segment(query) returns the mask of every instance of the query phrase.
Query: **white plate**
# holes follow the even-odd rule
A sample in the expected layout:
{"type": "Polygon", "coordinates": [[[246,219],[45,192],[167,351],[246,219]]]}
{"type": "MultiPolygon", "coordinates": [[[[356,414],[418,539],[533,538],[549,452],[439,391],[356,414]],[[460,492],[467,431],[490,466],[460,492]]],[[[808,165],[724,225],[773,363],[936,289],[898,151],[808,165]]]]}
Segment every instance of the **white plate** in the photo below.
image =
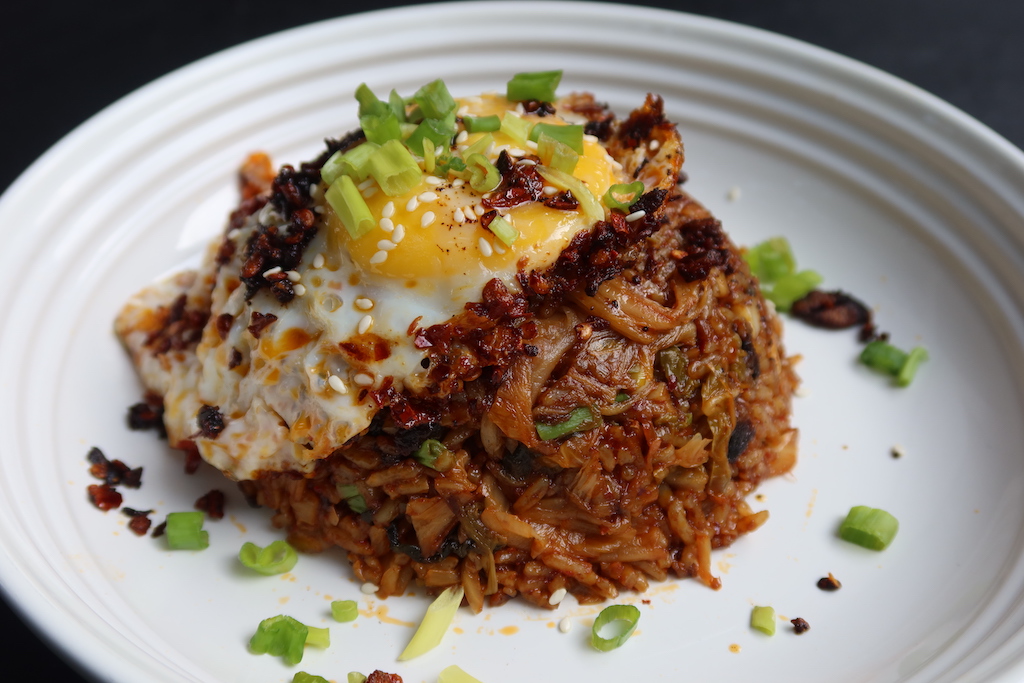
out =
{"type": "Polygon", "coordinates": [[[382,669],[427,682],[453,662],[487,683],[533,680],[1016,681],[1024,677],[1024,622],[1022,396],[1024,325],[1024,157],[980,124],[926,94],[855,62],[774,35],[687,15],[610,5],[517,2],[423,6],[326,22],[245,44],[162,78],[89,120],[31,167],[0,201],[5,246],[0,258],[9,293],[0,302],[0,577],[8,594],[41,629],[93,674],[114,681],[290,681],[293,671],[274,658],[248,654],[245,643],[261,618],[284,612],[313,625],[329,625],[328,598],[353,597],[378,615],[332,627],[333,647],[308,653],[299,669],[341,680],[347,671],[382,669]],[[705,201],[741,244],[778,234],[789,236],[801,264],[826,274],[826,286],[850,290],[876,308],[877,320],[899,346],[926,345],[932,355],[912,387],[901,391],[856,365],[853,333],[825,333],[788,323],[787,348],[804,356],[800,369],[810,396],[798,401],[795,418],[802,431],[800,462],[794,473],[762,488],[770,523],[714,557],[724,587],[715,593],[692,581],[668,582],[644,596],[623,595],[643,610],[638,634],[620,650],[602,655],[587,646],[588,619],[597,611],[568,603],[552,614],[517,603],[476,615],[464,612],[440,648],[408,664],[394,661],[427,603],[422,597],[379,600],[362,597],[339,552],[303,559],[289,578],[252,578],[232,560],[242,542],[274,539],[266,511],[246,509],[232,486],[209,473],[190,479],[181,474],[181,459],[151,437],[126,430],[123,410],[139,396],[139,385],[111,330],[111,319],[129,293],[193,259],[234,202],[233,173],[248,151],[266,149],[281,163],[314,156],[322,139],[355,126],[354,87],[361,82],[406,93],[439,76],[459,95],[500,88],[513,71],[564,68],[563,92],[589,89],[624,113],[651,91],[660,93],[686,139],[690,191],[705,201]],[[186,508],[213,485],[228,490],[231,519],[209,524],[212,547],[199,553],[165,551],[159,540],[134,538],[120,513],[101,513],[88,504],[86,451],[93,445],[145,471],[143,489],[126,493],[126,505],[166,512],[186,508]],[[879,554],[844,544],[833,535],[840,518],[855,503],[882,507],[897,515],[903,528],[891,548],[879,554]],[[784,616],[807,618],[812,630],[798,638],[785,623],[771,640],[747,628],[749,610],[770,603],[784,616]],[[831,571],[845,584],[836,594],[819,591],[814,582],[831,571]],[[567,614],[574,630],[562,635],[553,625],[567,614]],[[898,443],[907,453],[897,461],[888,452],[898,443]]]}

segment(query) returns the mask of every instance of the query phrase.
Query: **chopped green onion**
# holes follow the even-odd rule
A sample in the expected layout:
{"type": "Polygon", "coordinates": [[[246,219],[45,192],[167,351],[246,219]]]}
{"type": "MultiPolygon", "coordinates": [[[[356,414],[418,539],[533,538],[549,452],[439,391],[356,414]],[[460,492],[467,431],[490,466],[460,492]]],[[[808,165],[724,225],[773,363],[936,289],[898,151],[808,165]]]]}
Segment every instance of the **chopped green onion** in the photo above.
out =
{"type": "Polygon", "coordinates": [[[352,600],[337,600],[331,602],[331,610],[333,619],[340,623],[344,623],[354,621],[358,616],[358,607],[356,601],[352,600]]]}
{"type": "Polygon", "coordinates": [[[374,111],[380,103],[379,99],[365,83],[361,83],[357,88],[354,95],[359,103],[359,108],[358,115],[361,117],[374,111]]]}
{"type": "Polygon", "coordinates": [[[426,118],[440,119],[455,111],[457,104],[450,94],[443,80],[438,79],[423,86],[413,95],[412,100],[417,103],[426,118]]]}
{"type": "Polygon", "coordinates": [[[488,225],[488,229],[507,246],[512,246],[521,233],[506,219],[500,215],[496,215],[488,225]]]}
{"type": "Polygon", "coordinates": [[[769,636],[774,636],[776,628],[775,610],[769,606],[755,606],[751,612],[750,623],[751,627],[769,636]]]}
{"type": "Polygon", "coordinates": [[[381,145],[390,140],[400,140],[402,136],[401,123],[389,106],[382,103],[376,112],[360,116],[360,125],[368,141],[381,145]]]}
{"type": "Polygon", "coordinates": [[[467,132],[471,133],[484,132],[492,132],[500,130],[501,120],[496,114],[491,116],[475,117],[467,116],[463,117],[463,123],[467,132]]]}
{"type": "Polygon", "coordinates": [[[408,645],[399,657],[399,661],[405,661],[421,655],[436,647],[441,641],[462,601],[464,594],[464,589],[460,586],[446,588],[429,606],[424,617],[408,645]]]}
{"type": "Polygon", "coordinates": [[[256,632],[249,641],[249,650],[255,654],[269,654],[273,656],[281,656],[286,664],[293,666],[297,664],[302,660],[304,647],[309,629],[306,625],[289,616],[279,615],[263,620],[259,625],[256,632]]]}
{"type": "Polygon", "coordinates": [[[365,683],[367,677],[363,674],[359,672],[349,672],[347,675],[347,683],[365,683]]]}
{"type": "Polygon", "coordinates": [[[400,123],[406,123],[407,121],[406,108],[405,99],[394,89],[389,93],[388,103],[391,109],[400,123]]]}
{"type": "Polygon", "coordinates": [[[542,133],[538,140],[538,154],[543,164],[565,173],[572,174],[579,160],[579,154],[568,145],[542,133]]]}
{"type": "Polygon", "coordinates": [[[596,418],[588,406],[580,406],[573,410],[568,418],[562,422],[553,424],[536,423],[536,430],[540,439],[544,441],[554,440],[563,436],[596,427],[600,417],[596,418]]]}
{"type": "Polygon", "coordinates": [[[326,161],[321,170],[321,178],[328,186],[334,183],[336,179],[342,175],[350,175],[357,182],[363,182],[368,175],[368,160],[380,146],[371,142],[365,142],[343,153],[339,151],[334,154],[326,161]]]}
{"type": "Polygon", "coordinates": [[[506,111],[502,118],[499,131],[512,138],[517,145],[524,147],[529,139],[533,124],[512,111],[506,111]]]}
{"type": "Polygon", "coordinates": [[[576,124],[564,125],[544,123],[538,123],[533,126],[529,135],[529,139],[535,142],[539,140],[540,135],[546,135],[569,146],[578,154],[582,155],[584,152],[583,142],[584,126],[576,124]]]}
{"type": "Polygon", "coordinates": [[[414,153],[419,155],[423,155],[423,142],[428,139],[434,144],[435,148],[447,148],[450,144],[454,129],[447,119],[437,119],[429,118],[422,121],[405,141],[407,147],[414,153]]]}
{"type": "Polygon", "coordinates": [[[330,683],[327,679],[317,675],[313,675],[305,672],[298,672],[293,676],[292,683],[330,683]]]}
{"type": "Polygon", "coordinates": [[[896,535],[899,525],[895,517],[886,511],[865,506],[854,506],[849,512],[839,529],[839,536],[844,540],[872,550],[880,551],[888,547],[896,535]]]}
{"type": "Polygon", "coordinates": [[[330,646],[330,632],[328,628],[322,628],[307,626],[307,633],[305,645],[325,649],[330,646]]]}
{"type": "Polygon", "coordinates": [[[614,399],[616,403],[621,403],[626,401],[630,398],[629,394],[623,391],[618,391],[614,399]]]}
{"type": "Polygon", "coordinates": [[[603,200],[604,204],[613,209],[617,209],[627,212],[632,204],[644,193],[645,186],[642,180],[627,184],[613,184],[604,195],[603,200]],[[629,197],[625,201],[621,201],[614,195],[623,195],[629,197]]]}
{"type": "Polygon", "coordinates": [[[204,518],[204,513],[199,511],[190,511],[186,512],[172,512],[167,515],[165,532],[169,548],[175,550],[199,550],[207,548],[209,544],[208,532],[202,529],[204,518]]]}
{"type": "Polygon", "coordinates": [[[805,270],[793,274],[785,275],[778,279],[770,291],[765,293],[766,297],[774,303],[777,309],[783,312],[788,312],[794,303],[805,296],[822,283],[823,277],[814,270],[805,270]]]}
{"type": "Polygon", "coordinates": [[[338,486],[338,492],[346,501],[352,511],[361,514],[369,509],[365,499],[355,484],[338,486]]]}
{"type": "Polygon", "coordinates": [[[475,153],[469,155],[465,158],[467,169],[470,173],[469,184],[476,191],[480,193],[488,192],[495,189],[501,182],[501,175],[495,166],[482,154],[475,153]]]}
{"type": "Polygon", "coordinates": [[[439,471],[447,471],[454,463],[454,454],[441,442],[435,439],[427,439],[420,446],[413,456],[417,461],[426,466],[439,471]]]}
{"type": "Polygon", "coordinates": [[[861,362],[871,368],[891,375],[895,377],[899,375],[902,369],[908,360],[909,354],[883,340],[875,340],[868,343],[861,353],[859,358],[861,362]]]}
{"type": "Polygon", "coordinates": [[[538,72],[524,72],[515,74],[507,84],[507,98],[511,101],[527,101],[534,100],[544,102],[552,102],[555,98],[555,92],[562,76],[561,70],[538,72]]]}
{"type": "Polygon", "coordinates": [[[490,133],[486,133],[468,147],[463,152],[463,159],[468,159],[470,156],[475,154],[486,155],[489,148],[494,142],[494,138],[490,133]]]}
{"type": "Polygon", "coordinates": [[[436,165],[435,148],[433,141],[428,138],[424,138],[422,142],[424,165],[424,171],[427,173],[433,173],[436,165]]]}
{"type": "Polygon", "coordinates": [[[763,285],[769,285],[786,275],[790,275],[796,272],[796,262],[788,241],[783,237],[773,237],[745,251],[744,258],[750,267],[751,271],[763,285]]]}
{"type": "Polygon", "coordinates": [[[905,387],[909,385],[913,379],[920,363],[928,359],[928,353],[923,347],[917,346],[912,349],[908,355],[906,360],[895,378],[898,386],[905,387]]]}
{"type": "Polygon", "coordinates": [[[239,554],[239,560],[246,567],[264,575],[273,575],[280,574],[290,571],[296,564],[298,556],[295,550],[286,542],[281,539],[273,542],[263,549],[251,542],[245,543],[241,548],[239,554]]]}
{"type": "Polygon", "coordinates": [[[562,190],[569,190],[579,203],[584,214],[590,222],[596,222],[604,219],[605,212],[601,204],[583,182],[572,175],[547,166],[539,165],[535,167],[542,177],[550,184],[562,190]]]}
{"type": "Polygon", "coordinates": [[[640,616],[640,610],[632,605],[612,605],[602,610],[594,622],[591,634],[591,644],[595,649],[605,652],[618,648],[625,643],[635,630],[640,616]],[[623,622],[624,626],[617,635],[607,638],[600,636],[600,632],[605,626],[617,621],[623,622]]]}
{"type": "Polygon", "coordinates": [[[442,670],[438,675],[438,683],[482,683],[480,680],[470,675],[456,665],[452,665],[442,670]]]}
{"type": "Polygon", "coordinates": [[[372,213],[351,177],[347,175],[342,175],[329,187],[325,195],[327,201],[339,218],[351,238],[358,239],[373,229],[376,223],[372,213]]]}
{"type": "Polygon", "coordinates": [[[403,195],[420,182],[422,175],[419,166],[407,148],[399,140],[389,140],[380,147],[371,158],[369,162],[369,173],[377,182],[385,194],[392,197],[403,195]]]}

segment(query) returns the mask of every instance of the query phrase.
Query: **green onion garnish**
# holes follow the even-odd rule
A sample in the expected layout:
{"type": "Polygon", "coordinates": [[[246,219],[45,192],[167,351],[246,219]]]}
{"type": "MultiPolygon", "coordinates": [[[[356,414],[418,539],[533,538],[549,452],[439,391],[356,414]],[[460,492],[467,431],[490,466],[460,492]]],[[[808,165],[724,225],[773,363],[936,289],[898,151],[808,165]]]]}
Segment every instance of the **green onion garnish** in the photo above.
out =
{"type": "Polygon", "coordinates": [[[590,222],[596,222],[604,219],[605,212],[601,204],[589,189],[583,182],[572,175],[547,166],[539,165],[535,167],[542,177],[550,184],[560,189],[570,191],[579,203],[584,214],[590,222]]]}
{"type": "Polygon", "coordinates": [[[287,665],[294,666],[302,660],[305,643],[309,629],[306,625],[288,616],[279,615],[263,620],[259,625],[249,644],[250,651],[255,654],[269,654],[273,656],[281,656],[287,665]]]}
{"type": "Polygon", "coordinates": [[[405,661],[421,655],[436,647],[441,641],[462,601],[464,594],[464,589],[460,586],[446,588],[429,606],[424,617],[408,645],[399,657],[399,661],[405,661]]]}
{"type": "Polygon", "coordinates": [[[579,154],[568,145],[542,133],[538,139],[538,154],[543,164],[565,173],[572,174],[579,160],[579,154]]]}
{"type": "Polygon", "coordinates": [[[465,157],[466,165],[470,175],[469,182],[470,186],[476,191],[482,193],[488,192],[495,189],[501,183],[501,175],[495,166],[482,154],[474,153],[465,157]]]}
{"type": "Polygon", "coordinates": [[[453,124],[446,119],[436,119],[428,118],[421,122],[406,140],[406,145],[414,154],[423,155],[423,140],[430,140],[436,148],[447,148],[450,144],[454,131],[453,124]]]}
{"type": "Polygon", "coordinates": [[[629,394],[623,391],[618,391],[614,399],[616,403],[621,403],[626,401],[630,398],[629,394]]]}
{"type": "Polygon", "coordinates": [[[339,218],[351,238],[358,239],[370,231],[376,224],[372,213],[351,177],[347,175],[342,175],[330,186],[324,195],[327,201],[339,218]]]}
{"type": "Polygon", "coordinates": [[[463,123],[467,132],[471,133],[484,132],[492,132],[500,130],[501,121],[500,117],[495,114],[490,116],[476,117],[467,116],[463,117],[463,123]]]}
{"type": "Polygon", "coordinates": [[[507,98],[511,101],[527,101],[534,100],[544,102],[552,102],[555,98],[555,92],[562,76],[562,70],[534,72],[524,72],[515,74],[507,84],[507,98]]]}
{"type": "Polygon", "coordinates": [[[204,513],[199,511],[189,511],[187,512],[173,512],[168,514],[166,518],[166,535],[168,547],[174,550],[199,550],[207,548],[209,544],[208,532],[202,529],[204,518],[204,513]]]}
{"type": "Polygon", "coordinates": [[[795,273],[796,269],[796,262],[788,241],[783,237],[773,237],[745,251],[744,257],[753,273],[763,285],[770,285],[783,276],[795,273]]]}
{"type": "Polygon", "coordinates": [[[454,463],[454,457],[451,451],[441,442],[435,439],[427,439],[420,446],[413,456],[417,461],[426,466],[439,471],[447,471],[454,463]]]}
{"type": "Polygon", "coordinates": [[[547,441],[556,439],[566,435],[593,428],[597,426],[597,421],[589,407],[581,406],[574,409],[565,421],[553,424],[536,423],[536,430],[540,440],[547,441]]]}
{"type": "Polygon", "coordinates": [[[922,346],[915,347],[908,353],[882,340],[874,340],[866,345],[859,357],[862,363],[875,370],[891,375],[898,386],[904,387],[910,384],[921,362],[928,359],[928,353],[922,346]]]}
{"type": "Polygon", "coordinates": [[[520,234],[512,224],[507,219],[497,214],[486,227],[507,246],[512,246],[520,234]]]}
{"type": "Polygon", "coordinates": [[[340,623],[344,623],[354,621],[358,616],[358,607],[356,601],[352,600],[337,600],[331,602],[331,610],[333,619],[340,623]]]}
{"type": "Polygon", "coordinates": [[[457,104],[450,94],[443,80],[438,79],[423,86],[413,95],[412,100],[418,104],[426,119],[441,119],[455,111],[457,104]]]}
{"type": "Polygon", "coordinates": [[[273,575],[280,574],[290,571],[296,564],[298,556],[295,550],[286,542],[281,539],[273,542],[263,549],[251,542],[245,543],[241,548],[238,556],[241,563],[248,568],[264,575],[273,575]]]}
{"type": "Polygon", "coordinates": [[[511,111],[504,112],[499,130],[503,133],[511,138],[520,146],[525,147],[526,143],[529,139],[533,124],[511,111]]]}
{"type": "Polygon", "coordinates": [[[823,277],[814,270],[805,270],[797,273],[785,275],[778,279],[770,291],[765,293],[766,297],[774,303],[777,309],[783,312],[789,311],[794,302],[804,297],[822,283],[823,277]]]}
{"type": "Polygon", "coordinates": [[[928,353],[923,347],[917,346],[912,349],[896,377],[896,382],[898,386],[905,387],[909,385],[913,379],[920,363],[928,359],[928,353]]]}
{"type": "Polygon", "coordinates": [[[869,549],[879,551],[887,548],[896,535],[899,525],[895,517],[886,511],[865,506],[854,506],[849,512],[839,529],[839,535],[842,539],[869,549]]]}
{"type": "Polygon", "coordinates": [[[298,672],[293,676],[292,683],[330,683],[327,679],[317,675],[313,675],[305,672],[298,672]]]}
{"type": "Polygon", "coordinates": [[[401,123],[390,107],[382,103],[377,109],[377,113],[371,113],[360,116],[360,125],[368,141],[381,145],[390,140],[400,140],[402,136],[401,123]]]}
{"type": "Polygon", "coordinates": [[[640,615],[639,609],[632,605],[612,605],[602,610],[594,622],[591,634],[591,644],[595,649],[605,652],[618,648],[627,641],[636,628],[640,615]],[[623,622],[623,627],[618,634],[610,638],[600,637],[600,632],[605,626],[617,621],[623,622]]]}
{"type": "Polygon", "coordinates": [[[774,636],[776,627],[775,610],[769,606],[755,606],[751,612],[750,623],[751,627],[769,636],[774,636]]]}
{"type": "Polygon", "coordinates": [[[429,174],[433,173],[436,164],[435,147],[433,141],[428,138],[424,138],[422,142],[424,165],[424,171],[429,174]]]}
{"type": "Polygon", "coordinates": [[[470,675],[456,665],[452,665],[442,670],[438,675],[438,683],[482,683],[480,680],[470,675]]]}
{"type": "Polygon", "coordinates": [[[563,125],[544,123],[536,123],[531,130],[528,138],[536,143],[539,139],[540,135],[546,135],[569,146],[574,151],[581,156],[584,152],[583,141],[584,129],[582,125],[575,124],[567,125],[563,125]]]}
{"type": "Polygon", "coordinates": [[[617,209],[627,212],[632,204],[643,194],[645,187],[643,181],[637,181],[627,184],[613,184],[604,195],[603,200],[604,204],[610,208],[617,209]],[[621,201],[615,195],[627,196],[627,200],[621,201]]]}
{"type": "Polygon", "coordinates": [[[406,107],[404,99],[394,88],[389,94],[388,103],[391,109],[400,123],[407,123],[406,107]]]}
{"type": "Polygon", "coordinates": [[[374,154],[369,161],[369,173],[377,182],[384,193],[392,197],[403,195],[419,183],[422,177],[422,172],[418,164],[406,147],[399,140],[387,140],[374,154]]]}
{"type": "Polygon", "coordinates": [[[355,484],[343,485],[338,486],[338,492],[345,500],[352,511],[361,514],[369,509],[365,499],[355,484]]]}
{"type": "Polygon", "coordinates": [[[486,133],[466,148],[462,153],[464,159],[468,159],[470,156],[475,154],[486,155],[489,147],[494,143],[494,138],[490,133],[486,133]]]}
{"type": "Polygon", "coordinates": [[[307,633],[305,645],[325,649],[330,646],[330,632],[328,628],[322,628],[307,626],[307,633]]]}
{"type": "Polygon", "coordinates": [[[380,104],[380,100],[365,83],[361,83],[357,88],[355,92],[355,97],[359,103],[359,108],[358,115],[361,117],[377,110],[377,106],[380,104]]]}
{"type": "Polygon", "coordinates": [[[324,183],[330,185],[334,183],[336,179],[342,175],[349,175],[357,182],[363,182],[368,176],[368,161],[380,146],[371,142],[365,142],[344,153],[339,151],[332,155],[325,163],[321,170],[321,177],[324,183]]]}
{"type": "Polygon", "coordinates": [[[349,672],[347,675],[347,683],[365,683],[367,677],[363,674],[359,672],[349,672]]]}

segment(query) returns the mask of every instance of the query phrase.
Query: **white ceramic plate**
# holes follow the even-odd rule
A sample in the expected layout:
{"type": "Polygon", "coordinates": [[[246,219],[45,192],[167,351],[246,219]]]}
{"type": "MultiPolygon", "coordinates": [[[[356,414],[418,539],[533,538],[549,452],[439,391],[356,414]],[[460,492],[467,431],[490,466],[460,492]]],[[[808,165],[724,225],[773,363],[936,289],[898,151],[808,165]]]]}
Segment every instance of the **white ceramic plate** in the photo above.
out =
{"type": "Polygon", "coordinates": [[[282,33],[227,51],[158,80],[91,119],[32,166],[0,201],[6,295],[0,302],[0,578],[7,593],[43,631],[93,674],[114,681],[290,681],[293,672],[276,659],[248,654],[245,643],[261,618],[284,612],[313,625],[329,625],[329,599],[355,597],[371,616],[332,629],[330,650],[309,652],[299,668],[337,680],[351,670],[398,672],[408,681],[429,681],[453,662],[487,683],[533,680],[1016,681],[1024,677],[1020,630],[1024,623],[1022,396],[1024,325],[1024,157],[1009,144],[963,114],[904,83],[838,56],[772,35],[707,19],[625,6],[518,2],[429,6],[357,16],[282,33]],[[795,419],[802,431],[800,462],[793,475],[768,483],[755,506],[771,509],[770,523],[714,558],[724,588],[715,593],[692,581],[668,582],[644,596],[623,595],[643,610],[638,634],[620,650],[600,655],[586,644],[593,610],[569,603],[550,613],[515,603],[480,615],[461,613],[441,648],[408,664],[394,661],[427,603],[421,596],[380,601],[362,596],[339,552],[306,558],[285,578],[252,578],[232,559],[243,542],[275,539],[266,511],[247,509],[232,486],[209,472],[187,479],[179,456],[124,426],[124,409],[139,397],[139,385],[111,330],[111,319],[125,298],[152,279],[192,261],[234,202],[233,173],[248,151],[267,149],[278,162],[298,162],[355,124],[354,88],[361,82],[406,93],[439,76],[459,95],[500,88],[513,71],[564,68],[563,90],[590,90],[624,113],[651,91],[661,93],[687,144],[688,189],[707,203],[741,244],[786,234],[802,265],[825,273],[827,287],[848,289],[875,307],[878,321],[900,346],[926,345],[932,356],[911,388],[899,391],[857,365],[853,333],[825,333],[788,323],[787,348],[805,357],[800,369],[809,397],[798,400],[795,419]],[[165,512],[187,508],[214,485],[229,491],[230,519],[208,524],[212,547],[199,553],[165,551],[160,541],[131,535],[120,513],[100,513],[86,500],[87,451],[92,445],[145,471],[143,489],[127,492],[125,505],[165,512]],[[882,507],[897,515],[903,528],[890,550],[875,554],[835,539],[836,524],[855,503],[882,507]],[[748,629],[749,608],[759,603],[810,622],[811,631],[797,637],[784,621],[773,639],[748,629]],[[821,592],[814,583],[830,571],[844,583],[837,593],[821,592]],[[568,635],[554,628],[563,615],[575,623],[568,635]],[[899,443],[906,457],[889,457],[899,443]]]}

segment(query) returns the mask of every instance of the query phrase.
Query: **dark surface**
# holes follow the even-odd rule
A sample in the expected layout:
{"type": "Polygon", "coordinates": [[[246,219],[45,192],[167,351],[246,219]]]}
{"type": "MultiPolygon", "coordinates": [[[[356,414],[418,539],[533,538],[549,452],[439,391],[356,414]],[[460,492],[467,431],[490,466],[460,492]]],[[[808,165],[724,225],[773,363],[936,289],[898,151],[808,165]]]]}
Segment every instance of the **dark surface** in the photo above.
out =
{"type": "MultiPolygon", "coordinates": [[[[229,46],[283,29],[347,13],[344,3],[310,0],[300,3],[268,2],[264,0],[185,0],[155,3],[136,0],[99,0],[95,2],[5,3],[0,29],[0,93],[0,129],[5,132],[0,165],[0,189],[5,189],[32,161],[83,121],[129,92],[174,69],[229,46]]],[[[862,0],[856,3],[815,0],[684,0],[641,3],[720,18],[762,28],[813,43],[888,71],[943,98],[989,126],[1020,147],[1024,143],[1024,3],[995,0],[862,0]]],[[[84,680],[51,651],[0,601],[0,655],[5,663],[4,680],[33,680],[77,683],[84,680]]],[[[365,10],[413,3],[370,2],[359,5],[365,10]]]]}

